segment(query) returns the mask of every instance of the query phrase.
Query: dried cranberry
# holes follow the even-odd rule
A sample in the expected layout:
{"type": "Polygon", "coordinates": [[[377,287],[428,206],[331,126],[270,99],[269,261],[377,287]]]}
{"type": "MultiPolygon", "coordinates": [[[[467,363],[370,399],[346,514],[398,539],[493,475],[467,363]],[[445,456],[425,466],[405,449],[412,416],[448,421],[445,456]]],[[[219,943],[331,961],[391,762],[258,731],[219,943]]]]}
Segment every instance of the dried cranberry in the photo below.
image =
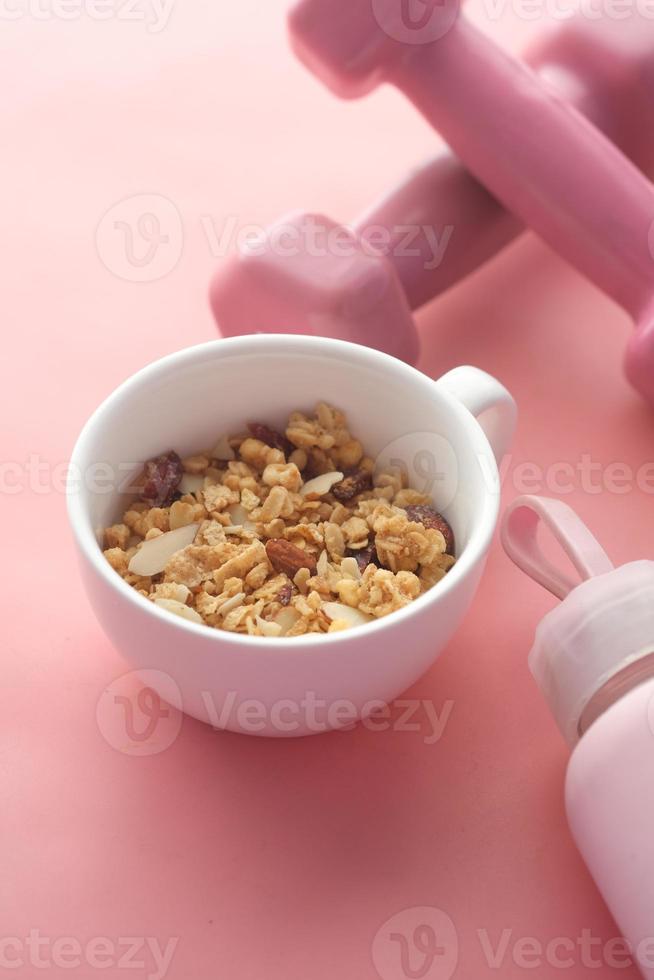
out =
{"type": "Polygon", "coordinates": [[[290,604],[292,596],[292,587],[291,583],[286,583],[280,590],[278,594],[278,600],[282,606],[286,607],[290,604]]]}
{"type": "Polygon", "coordinates": [[[358,550],[348,549],[347,554],[348,557],[354,557],[361,572],[363,572],[369,564],[380,565],[379,559],[374,544],[366,548],[358,550]]]}
{"type": "Polygon", "coordinates": [[[255,422],[249,422],[247,426],[252,436],[269,446],[281,450],[287,456],[294,451],[295,447],[282,433],[263,423],[255,422]]]}
{"type": "Polygon", "coordinates": [[[455,540],[453,530],[445,518],[433,508],[427,505],[412,505],[405,508],[407,515],[411,521],[423,524],[427,529],[435,529],[441,532],[446,542],[446,552],[454,556],[455,548],[455,540]]]}
{"type": "Polygon", "coordinates": [[[369,471],[360,469],[355,469],[348,472],[344,479],[333,487],[331,492],[336,499],[341,502],[347,502],[363,491],[368,490],[372,488],[372,475],[369,471]]]}
{"type": "Polygon", "coordinates": [[[171,451],[146,462],[141,490],[141,498],[153,507],[159,507],[168,506],[174,499],[183,475],[182,461],[176,452],[171,451]]]}

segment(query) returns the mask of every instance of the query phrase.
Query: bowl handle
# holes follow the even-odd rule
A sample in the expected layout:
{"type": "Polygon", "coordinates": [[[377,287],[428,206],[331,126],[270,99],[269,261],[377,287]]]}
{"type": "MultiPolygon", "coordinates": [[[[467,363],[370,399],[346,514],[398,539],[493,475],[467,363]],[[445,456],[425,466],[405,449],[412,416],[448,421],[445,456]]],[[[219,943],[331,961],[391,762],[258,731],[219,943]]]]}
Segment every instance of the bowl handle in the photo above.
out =
{"type": "Polygon", "coordinates": [[[471,366],[461,366],[451,371],[438,380],[437,384],[462,403],[467,410],[476,418],[487,437],[496,459],[498,466],[509,447],[515,431],[517,419],[517,406],[512,396],[502,384],[486,372],[471,366]]]}

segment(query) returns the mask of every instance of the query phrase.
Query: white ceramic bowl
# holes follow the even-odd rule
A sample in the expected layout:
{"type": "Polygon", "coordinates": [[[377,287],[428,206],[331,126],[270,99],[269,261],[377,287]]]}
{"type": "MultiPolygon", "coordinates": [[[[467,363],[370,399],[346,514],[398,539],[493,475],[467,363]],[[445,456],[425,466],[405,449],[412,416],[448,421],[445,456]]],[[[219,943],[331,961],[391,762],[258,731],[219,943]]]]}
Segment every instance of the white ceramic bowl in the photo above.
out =
{"type": "Polygon", "coordinates": [[[276,736],[302,735],[346,725],[400,694],[432,664],[458,626],[473,597],[486,559],[499,511],[499,478],[496,461],[508,446],[515,424],[515,403],[503,387],[489,375],[468,366],[457,369],[436,382],[396,359],[368,348],[334,340],[282,335],[256,335],[208,343],[163,358],[126,381],[97,409],[82,432],[73,453],[71,472],[83,475],[69,490],[69,515],[80,558],[84,583],[97,617],[112,642],[136,669],[151,669],[172,679],[158,694],[169,698],[170,683],[180,691],[182,709],[192,716],[237,731],[276,736]],[[112,569],[101,554],[100,530],[121,517],[121,493],[107,474],[137,473],[145,460],[173,447],[183,455],[211,443],[221,433],[242,430],[246,421],[258,420],[281,428],[290,410],[311,408],[322,399],[346,411],[352,432],[383,462],[400,461],[409,469],[412,487],[429,485],[436,507],[445,513],[456,534],[458,562],[442,582],[403,610],[365,626],[341,633],[284,639],[256,638],[213,630],[170,615],[132,590],[112,569]]]}

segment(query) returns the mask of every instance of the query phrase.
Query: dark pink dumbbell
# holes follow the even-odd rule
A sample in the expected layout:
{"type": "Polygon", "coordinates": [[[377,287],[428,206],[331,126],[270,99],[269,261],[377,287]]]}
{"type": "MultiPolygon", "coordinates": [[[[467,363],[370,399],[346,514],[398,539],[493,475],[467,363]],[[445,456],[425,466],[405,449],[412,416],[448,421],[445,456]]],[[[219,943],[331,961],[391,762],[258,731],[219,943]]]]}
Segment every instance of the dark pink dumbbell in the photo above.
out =
{"type": "Polygon", "coordinates": [[[473,174],[510,210],[629,311],[637,324],[627,352],[626,368],[629,379],[645,398],[654,404],[654,261],[652,255],[652,228],[654,221],[654,187],[623,154],[586,119],[524,65],[504,53],[460,14],[456,0],[432,0],[423,6],[430,16],[417,23],[405,19],[408,0],[302,0],[290,16],[292,43],[302,60],[337,93],[348,98],[363,95],[385,80],[400,88],[445,138],[473,174]]]}
{"type": "MultiPolygon", "coordinates": [[[[468,172],[452,154],[443,153],[409,175],[403,183],[361,217],[349,233],[350,256],[340,256],[306,248],[310,236],[301,230],[311,224],[321,224],[325,238],[328,227],[343,235],[345,230],[320,216],[297,213],[277,223],[258,248],[244,249],[221,265],[211,287],[212,308],[224,336],[260,331],[319,332],[370,344],[409,360],[416,360],[417,342],[411,313],[482,264],[521,231],[524,225],[506,210],[468,172]],[[387,231],[384,253],[376,256],[364,243],[380,227],[387,231]],[[284,233],[298,241],[296,250],[278,246],[284,233]],[[377,291],[370,289],[370,281],[378,282],[377,291]]],[[[647,79],[654,71],[654,25],[646,32],[637,21],[598,22],[579,17],[548,33],[526,55],[541,77],[594,121],[645,170],[654,170],[654,95],[647,79]]]]}

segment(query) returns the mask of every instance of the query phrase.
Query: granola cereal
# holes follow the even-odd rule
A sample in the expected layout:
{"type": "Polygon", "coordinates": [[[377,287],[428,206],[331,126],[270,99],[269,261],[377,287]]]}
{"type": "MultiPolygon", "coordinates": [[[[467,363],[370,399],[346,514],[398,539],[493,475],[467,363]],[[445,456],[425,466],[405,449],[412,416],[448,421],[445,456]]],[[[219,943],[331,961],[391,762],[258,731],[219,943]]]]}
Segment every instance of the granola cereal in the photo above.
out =
{"type": "Polygon", "coordinates": [[[118,575],[161,609],[208,628],[273,638],[345,631],[395,612],[437,585],[456,562],[453,530],[426,495],[406,485],[406,475],[400,471],[378,472],[360,441],[350,433],[344,412],[320,402],[312,414],[293,411],[283,433],[264,422],[248,422],[241,434],[218,433],[213,447],[182,458],[173,449],[145,463],[142,477],[136,481],[137,494],[118,522],[104,530],[104,556],[118,575]]]}

